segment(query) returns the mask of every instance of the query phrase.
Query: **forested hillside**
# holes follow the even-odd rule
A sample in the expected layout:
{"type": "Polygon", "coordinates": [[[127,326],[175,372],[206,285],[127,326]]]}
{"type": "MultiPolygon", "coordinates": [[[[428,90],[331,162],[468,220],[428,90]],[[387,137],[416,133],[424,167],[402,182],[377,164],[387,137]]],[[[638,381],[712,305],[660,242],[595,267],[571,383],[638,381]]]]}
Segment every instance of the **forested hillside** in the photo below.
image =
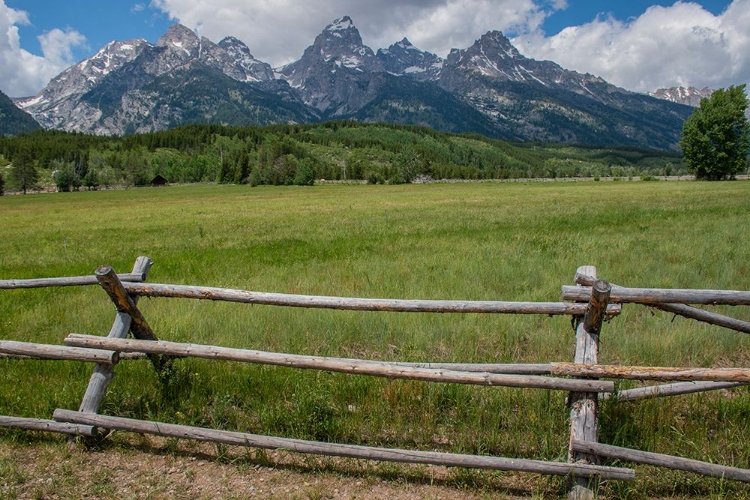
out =
{"type": "Polygon", "coordinates": [[[33,131],[41,128],[39,125],[30,115],[18,108],[8,96],[0,91],[0,136],[13,135],[20,133],[33,131]]]}
{"type": "Polygon", "coordinates": [[[345,122],[329,122],[315,125],[275,125],[263,127],[231,127],[211,124],[189,125],[166,131],[121,137],[106,137],[56,131],[40,131],[0,139],[0,154],[10,162],[20,152],[27,152],[40,174],[40,183],[55,185],[62,190],[119,185],[147,185],[159,174],[171,183],[205,182],[263,184],[310,184],[317,179],[399,183],[417,180],[539,178],[656,175],[672,175],[684,172],[681,156],[673,153],[620,148],[506,142],[477,135],[460,135],[438,132],[426,127],[345,122]]]}

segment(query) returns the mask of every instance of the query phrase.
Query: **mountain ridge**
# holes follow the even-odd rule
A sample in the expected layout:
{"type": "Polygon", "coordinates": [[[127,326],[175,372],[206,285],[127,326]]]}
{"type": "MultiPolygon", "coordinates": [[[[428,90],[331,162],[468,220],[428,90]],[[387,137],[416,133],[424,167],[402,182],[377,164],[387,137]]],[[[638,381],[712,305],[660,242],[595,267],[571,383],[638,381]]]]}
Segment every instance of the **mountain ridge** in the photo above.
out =
{"type": "Polygon", "coordinates": [[[649,93],[648,95],[661,99],[676,103],[683,104],[693,107],[698,107],[702,98],[710,98],[715,90],[708,87],[703,88],[678,86],[679,87],[661,88],[649,93]]]}
{"type": "Polygon", "coordinates": [[[0,92],[0,136],[12,135],[16,135],[20,133],[32,132],[41,128],[38,122],[30,115],[17,107],[11,98],[2,92],[0,92]]]}
{"type": "Polygon", "coordinates": [[[252,56],[250,49],[236,37],[227,37],[215,43],[176,23],[154,45],[144,40],[114,41],[54,78],[36,97],[15,100],[18,106],[33,115],[43,127],[99,134],[120,134],[160,130],[192,120],[233,124],[300,123],[320,120],[341,119],[421,124],[452,132],[474,132],[505,139],[628,145],[666,149],[676,149],[682,122],[690,113],[690,108],[617,87],[596,76],[569,71],[551,61],[539,61],[524,57],[500,31],[488,31],[467,49],[453,49],[445,59],[417,48],[406,38],[376,52],[364,44],[352,19],[345,15],[326,26],[298,60],[276,69],[252,56]]]}

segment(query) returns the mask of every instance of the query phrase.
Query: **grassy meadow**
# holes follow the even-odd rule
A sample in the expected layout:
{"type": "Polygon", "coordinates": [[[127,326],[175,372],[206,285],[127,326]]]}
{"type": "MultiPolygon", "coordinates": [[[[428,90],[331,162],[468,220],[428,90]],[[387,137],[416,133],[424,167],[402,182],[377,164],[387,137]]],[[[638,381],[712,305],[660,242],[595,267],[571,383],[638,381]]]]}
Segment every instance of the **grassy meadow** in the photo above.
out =
{"type": "MultiPolygon", "coordinates": [[[[750,290],[750,182],[621,182],[469,183],[386,186],[338,184],[308,187],[260,187],[212,185],[0,197],[0,279],[83,275],[106,263],[128,273],[138,255],[154,259],[149,282],[202,285],[272,292],[381,298],[556,301],[581,264],[597,265],[600,277],[625,286],[750,290]]],[[[308,439],[564,461],[567,454],[567,412],[563,392],[430,384],[186,359],[178,360],[170,382],[159,384],[148,361],[123,361],[103,405],[102,413],[308,439]]],[[[406,361],[537,362],[573,360],[574,334],[566,317],[344,312],[143,298],[139,306],[160,339],[295,353],[406,361]]],[[[601,406],[600,438],[602,442],[750,468],[750,390],[744,389],[630,403],[606,403],[601,406]]],[[[602,363],[686,366],[750,366],[750,337],[632,304],[602,329],[602,363]]],[[[114,316],[114,307],[99,286],[0,291],[0,338],[60,344],[69,332],[107,335],[114,316]]],[[[77,409],[93,367],[84,364],[0,359],[0,414],[48,418],[57,407],[77,409]]],[[[638,466],[638,479],[632,484],[605,483],[601,494],[613,498],[685,497],[690,498],[750,496],[750,489],[739,484],[638,466]]],[[[565,491],[565,480],[544,478],[531,494],[553,498],[565,491]]],[[[482,488],[484,478],[504,473],[456,471],[457,480],[482,488]]],[[[0,429],[0,441],[23,444],[27,434],[0,429]]],[[[748,308],[725,308],[725,313],[750,321],[748,308]]]]}

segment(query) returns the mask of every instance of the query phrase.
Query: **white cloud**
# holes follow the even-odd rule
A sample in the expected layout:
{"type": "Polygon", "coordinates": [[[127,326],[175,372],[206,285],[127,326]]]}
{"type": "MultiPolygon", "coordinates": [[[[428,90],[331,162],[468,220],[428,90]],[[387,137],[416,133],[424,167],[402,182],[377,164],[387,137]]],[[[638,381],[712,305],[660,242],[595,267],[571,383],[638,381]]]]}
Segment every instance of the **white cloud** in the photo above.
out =
{"type": "Polygon", "coordinates": [[[85,45],[86,38],[75,30],[54,29],[38,37],[44,56],[34,55],[21,47],[18,25],[29,25],[27,12],[6,7],[4,0],[0,0],[0,76],[0,90],[13,97],[34,95],[52,78],[75,62],[70,48],[85,45]]]}
{"type": "Polygon", "coordinates": [[[533,31],[539,27],[549,11],[565,5],[566,0],[384,0],[377,2],[369,2],[346,0],[215,0],[208,2],[193,0],[152,0],[151,5],[188,27],[194,28],[201,22],[201,34],[215,41],[229,35],[239,38],[248,45],[253,55],[276,66],[298,59],[306,48],[329,22],[346,14],[352,17],[366,44],[374,49],[386,47],[406,36],[418,47],[445,56],[452,47],[466,48],[486,32],[495,29],[517,33],[533,31]]]}
{"type": "Polygon", "coordinates": [[[72,51],[73,47],[86,45],[86,37],[74,30],[63,31],[56,28],[38,37],[45,60],[54,65],[64,65],[65,68],[76,61],[72,51]]]}
{"type": "MultiPolygon", "coordinates": [[[[750,0],[734,0],[723,14],[713,15],[694,2],[678,1],[668,7],[653,6],[637,18],[624,21],[608,17],[600,17],[584,24],[569,27],[549,38],[541,30],[544,19],[553,12],[568,8],[569,0],[382,0],[378,2],[344,0],[170,0],[133,0],[133,10],[141,10],[147,6],[193,29],[200,27],[200,34],[216,41],[230,34],[244,41],[256,57],[277,66],[297,59],[329,22],[344,15],[352,16],[365,43],[374,49],[386,47],[406,36],[418,47],[445,57],[452,47],[466,48],[488,30],[500,30],[515,37],[513,41],[522,53],[534,58],[552,60],[569,69],[596,74],[616,84],[632,90],[647,91],[666,86],[683,85],[719,87],[750,82],[750,0]]],[[[74,62],[71,48],[85,45],[85,37],[77,31],[54,29],[39,37],[44,56],[37,56],[21,48],[18,27],[29,23],[27,12],[6,7],[5,0],[0,0],[0,90],[14,96],[35,94],[52,78],[74,62]]]]}
{"type": "Polygon", "coordinates": [[[608,17],[601,17],[580,26],[572,26],[551,37],[546,37],[539,31],[515,38],[514,42],[522,53],[532,58],[553,60],[564,67],[598,75],[615,84],[636,91],[652,91],[658,88],[682,85],[717,88],[750,82],[750,35],[747,28],[750,24],[750,0],[734,0],[725,12],[717,16],[705,10],[697,3],[678,1],[669,7],[653,6],[637,18],[624,22],[608,17]]]}

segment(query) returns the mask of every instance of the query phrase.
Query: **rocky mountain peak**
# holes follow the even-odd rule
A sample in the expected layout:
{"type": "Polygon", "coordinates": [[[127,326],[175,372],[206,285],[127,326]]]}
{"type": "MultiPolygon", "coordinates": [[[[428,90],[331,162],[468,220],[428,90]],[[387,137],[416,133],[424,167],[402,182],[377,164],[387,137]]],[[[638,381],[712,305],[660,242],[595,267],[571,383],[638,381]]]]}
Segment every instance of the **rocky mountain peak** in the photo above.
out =
{"type": "Polygon", "coordinates": [[[176,24],[171,26],[168,30],[158,41],[156,47],[166,47],[178,51],[184,51],[185,55],[191,57],[198,57],[201,45],[201,39],[190,29],[181,24],[176,24]]]}
{"type": "MultiPolygon", "coordinates": [[[[279,77],[286,80],[294,87],[303,89],[314,80],[316,86],[322,85],[324,74],[336,73],[340,69],[347,69],[362,73],[373,71],[383,71],[380,64],[371,48],[364,45],[360,34],[349,15],[335,20],[324,29],[315,39],[314,44],[306,48],[301,59],[277,69],[279,77]]],[[[317,89],[311,92],[320,93],[323,89],[317,89]]]]}
{"type": "Polygon", "coordinates": [[[680,85],[679,87],[663,88],[657,90],[649,93],[650,96],[669,101],[688,105],[694,107],[699,107],[701,99],[710,97],[713,94],[714,90],[707,87],[701,89],[690,86],[686,87],[680,85]]]}
{"type": "Polygon", "coordinates": [[[123,42],[117,41],[110,42],[101,49],[93,56],[82,61],[68,70],[72,71],[78,70],[88,80],[93,84],[98,83],[98,81],[112,71],[117,69],[127,62],[131,61],[137,57],[145,47],[149,45],[147,41],[143,39],[135,39],[123,42]]]}
{"type": "Polygon", "coordinates": [[[402,40],[391,45],[386,49],[379,49],[376,55],[377,59],[381,62],[384,70],[395,75],[403,75],[412,77],[421,81],[438,80],[443,64],[443,59],[432,53],[423,51],[415,47],[405,36],[402,40]]]}
{"type": "MultiPolygon", "coordinates": [[[[446,64],[459,67],[465,71],[501,79],[513,81],[523,81],[535,79],[530,70],[530,66],[539,66],[539,62],[529,59],[522,55],[500,31],[490,31],[479,39],[469,48],[462,50],[453,49],[447,57],[446,64]]],[[[554,63],[548,63],[558,69],[562,69],[554,63]]]]}
{"type": "Polygon", "coordinates": [[[335,20],[330,24],[326,27],[324,31],[328,31],[332,32],[350,30],[350,29],[357,30],[352,20],[349,16],[346,15],[341,18],[335,20]]]}
{"type": "Polygon", "coordinates": [[[229,75],[238,80],[250,82],[263,82],[273,80],[274,76],[273,70],[270,65],[255,58],[251,53],[246,44],[234,37],[226,37],[218,43],[217,47],[223,50],[226,54],[231,64],[235,66],[239,71],[240,75],[229,75]]]}
{"type": "Polygon", "coordinates": [[[247,57],[253,57],[248,46],[240,40],[232,36],[228,36],[219,41],[218,46],[225,50],[232,55],[239,55],[247,57]]]}
{"type": "MultiPolygon", "coordinates": [[[[235,37],[227,37],[217,44],[176,23],[154,46],[141,39],[107,44],[98,53],[60,73],[39,95],[14,101],[45,127],[105,134],[120,134],[158,130],[193,121],[211,121],[235,124],[293,122],[339,118],[386,122],[427,124],[443,130],[472,131],[518,140],[627,144],[674,149],[683,121],[691,111],[688,107],[629,92],[592,75],[569,71],[550,61],[538,61],[523,56],[500,31],[489,31],[467,49],[453,49],[446,60],[419,49],[405,38],[374,54],[364,43],[350,16],[334,20],[318,35],[299,60],[279,69],[276,75],[268,64],[254,58],[247,46],[235,37]]],[[[673,95],[691,94],[679,90],[673,95]]]]}
{"type": "Polygon", "coordinates": [[[489,31],[479,39],[478,43],[480,47],[486,51],[489,50],[496,54],[499,57],[505,59],[525,59],[507,37],[505,37],[501,31],[489,31]]]}
{"type": "Polygon", "coordinates": [[[349,16],[345,16],[328,25],[316,39],[313,46],[323,59],[327,62],[333,62],[337,65],[355,69],[366,70],[371,66],[375,55],[372,49],[364,45],[360,34],[349,16]]]}
{"type": "Polygon", "coordinates": [[[467,86],[475,86],[477,82],[471,83],[476,77],[485,78],[497,84],[504,82],[519,83],[526,83],[570,92],[603,102],[611,102],[614,94],[628,93],[627,91],[609,84],[599,77],[567,70],[552,61],[540,61],[524,57],[500,31],[489,31],[468,48],[462,50],[452,49],[445,62],[440,78],[440,85],[448,91],[470,92],[467,86]]]}
{"type": "Polygon", "coordinates": [[[68,68],[54,78],[50,82],[37,96],[15,100],[18,106],[32,114],[41,125],[48,128],[62,127],[66,120],[65,115],[75,108],[74,100],[99,85],[108,75],[134,60],[150,45],[145,39],[135,39],[123,42],[117,41],[110,42],[102,48],[94,55],[68,68]]]}

